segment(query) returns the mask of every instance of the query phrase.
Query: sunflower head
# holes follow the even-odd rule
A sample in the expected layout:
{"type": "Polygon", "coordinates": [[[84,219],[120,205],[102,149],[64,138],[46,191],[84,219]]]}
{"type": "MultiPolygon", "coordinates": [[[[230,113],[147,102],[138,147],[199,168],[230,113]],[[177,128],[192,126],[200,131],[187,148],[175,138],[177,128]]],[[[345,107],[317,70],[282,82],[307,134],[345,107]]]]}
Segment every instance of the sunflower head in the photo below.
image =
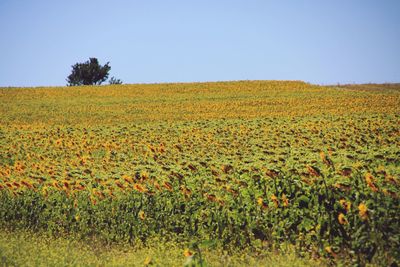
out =
{"type": "Polygon", "coordinates": [[[141,210],[142,211],[139,211],[138,215],[141,220],[143,220],[147,217],[146,216],[145,212],[141,210]]]}
{"type": "Polygon", "coordinates": [[[338,220],[340,224],[344,225],[348,224],[348,222],[344,214],[342,213],[341,212],[338,216],[338,220]]]}
{"type": "Polygon", "coordinates": [[[358,207],[359,212],[359,216],[360,216],[362,220],[367,220],[368,218],[368,210],[367,206],[363,203],[360,203],[358,207]]]}
{"type": "Polygon", "coordinates": [[[189,250],[187,247],[184,251],[183,255],[186,257],[189,257],[193,256],[194,253],[190,250],[189,250]]]}

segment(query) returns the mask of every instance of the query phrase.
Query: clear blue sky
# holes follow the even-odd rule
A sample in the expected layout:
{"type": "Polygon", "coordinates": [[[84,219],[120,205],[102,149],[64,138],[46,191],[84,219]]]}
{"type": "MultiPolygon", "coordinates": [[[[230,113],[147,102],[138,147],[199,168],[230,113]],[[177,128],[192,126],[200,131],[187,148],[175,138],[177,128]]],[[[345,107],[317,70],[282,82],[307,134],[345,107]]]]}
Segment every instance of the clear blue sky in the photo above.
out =
{"type": "Polygon", "coordinates": [[[178,82],[230,80],[301,80],[320,84],[379,82],[400,82],[400,0],[274,0],[184,0],[178,1],[158,0],[114,0],[110,1],[92,0],[0,0],[0,86],[41,86],[64,85],[74,63],[86,61],[90,57],[97,57],[102,65],[110,60],[111,70],[110,75],[121,79],[126,83],[178,82]]]}

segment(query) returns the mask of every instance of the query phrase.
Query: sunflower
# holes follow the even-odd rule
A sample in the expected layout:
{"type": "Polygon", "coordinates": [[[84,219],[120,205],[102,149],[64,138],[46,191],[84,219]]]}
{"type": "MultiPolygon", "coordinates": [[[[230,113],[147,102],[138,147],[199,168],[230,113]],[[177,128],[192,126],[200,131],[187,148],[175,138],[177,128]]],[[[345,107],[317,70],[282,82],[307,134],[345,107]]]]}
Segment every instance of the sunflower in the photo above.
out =
{"type": "Polygon", "coordinates": [[[288,207],[289,205],[289,201],[285,194],[282,194],[282,199],[283,205],[284,207],[288,207]]]}
{"type": "Polygon", "coordinates": [[[338,256],[337,255],[334,251],[332,247],[330,246],[326,246],[325,249],[326,252],[330,255],[334,257],[338,256]]]}
{"type": "Polygon", "coordinates": [[[48,187],[46,186],[45,185],[42,189],[42,195],[46,198],[48,195],[48,187]]]}
{"type": "Polygon", "coordinates": [[[62,143],[62,139],[57,139],[55,142],[56,146],[60,146],[62,143]]]}
{"type": "Polygon", "coordinates": [[[172,185],[168,182],[164,182],[163,186],[169,191],[172,192],[173,190],[173,189],[172,185]]]}
{"type": "Polygon", "coordinates": [[[321,176],[321,172],[318,168],[313,166],[308,165],[306,166],[308,171],[311,176],[313,176],[317,177],[321,176]]]}
{"type": "Polygon", "coordinates": [[[148,258],[147,256],[144,262],[144,265],[147,266],[151,264],[152,262],[152,258],[148,256],[148,258]]]}
{"type": "Polygon", "coordinates": [[[67,191],[70,187],[69,183],[67,183],[69,182],[65,180],[63,181],[62,182],[66,190],[67,188],[67,191]]]}
{"type": "Polygon", "coordinates": [[[365,176],[365,180],[368,186],[372,191],[377,192],[379,190],[375,184],[374,177],[373,178],[372,174],[368,173],[365,176]]]}
{"type": "Polygon", "coordinates": [[[142,211],[139,211],[138,215],[141,220],[143,220],[147,217],[146,216],[145,212],[141,210],[142,211]]]}
{"type": "Polygon", "coordinates": [[[257,200],[258,205],[262,206],[264,202],[263,199],[264,198],[259,197],[257,200]]]}
{"type": "Polygon", "coordinates": [[[344,199],[340,199],[339,202],[341,205],[346,211],[347,212],[349,212],[351,208],[351,202],[347,201],[344,199]]]}
{"type": "Polygon", "coordinates": [[[122,175],[122,178],[128,183],[133,183],[133,181],[132,177],[131,177],[128,175],[122,175]]]}
{"type": "Polygon", "coordinates": [[[368,210],[367,206],[363,203],[360,203],[358,207],[359,212],[359,216],[360,216],[362,220],[367,220],[368,218],[368,210]]]}
{"type": "Polygon", "coordinates": [[[193,256],[194,253],[187,248],[183,251],[185,252],[182,254],[186,257],[190,257],[193,256]]]}
{"type": "Polygon", "coordinates": [[[33,188],[33,185],[27,181],[23,180],[22,179],[21,184],[22,184],[28,188],[31,189],[33,188]]]}
{"type": "Polygon", "coordinates": [[[338,219],[339,223],[343,225],[348,224],[348,222],[344,214],[342,213],[341,212],[338,216],[338,219]]]}
{"type": "Polygon", "coordinates": [[[126,188],[124,186],[120,181],[116,180],[118,181],[115,181],[115,183],[118,187],[122,189],[122,190],[126,188]]]}
{"type": "Polygon", "coordinates": [[[279,205],[279,201],[277,197],[273,194],[271,197],[271,199],[274,203],[275,207],[278,207],[279,205]]]}
{"type": "Polygon", "coordinates": [[[257,200],[257,204],[264,209],[268,208],[268,205],[267,204],[262,197],[259,197],[257,200]]]}
{"type": "Polygon", "coordinates": [[[141,192],[146,192],[147,190],[143,185],[136,183],[135,183],[133,188],[138,191],[141,192]]]}

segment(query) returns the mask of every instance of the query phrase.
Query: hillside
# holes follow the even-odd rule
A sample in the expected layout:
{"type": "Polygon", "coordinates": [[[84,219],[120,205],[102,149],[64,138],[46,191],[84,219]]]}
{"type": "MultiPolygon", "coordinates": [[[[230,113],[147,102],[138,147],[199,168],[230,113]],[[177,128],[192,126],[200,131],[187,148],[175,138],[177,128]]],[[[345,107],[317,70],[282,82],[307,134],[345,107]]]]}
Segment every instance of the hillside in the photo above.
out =
{"type": "MultiPolygon", "coordinates": [[[[229,82],[38,88],[0,88],[0,228],[19,232],[28,230],[51,236],[83,241],[94,240],[108,244],[148,245],[155,239],[165,242],[176,242],[180,248],[187,247],[191,252],[185,252],[188,259],[198,263],[202,261],[200,250],[205,250],[215,264],[225,265],[224,258],[212,257],[213,250],[235,257],[245,248],[261,264],[256,253],[279,251],[287,244],[298,255],[324,259],[327,263],[390,264],[399,259],[400,233],[400,180],[400,85],[367,85],[319,86],[296,81],[241,81],[229,82]]],[[[237,260],[237,264],[247,265],[245,261],[237,260]]],[[[160,265],[163,259],[154,260],[160,265]]]]}
{"type": "Polygon", "coordinates": [[[267,81],[249,81],[247,82],[229,82],[131,85],[45,88],[6,88],[0,89],[0,101],[1,123],[9,125],[27,125],[43,124],[47,125],[78,124],[117,124],[134,122],[196,120],[212,119],[311,116],[317,116],[325,114],[336,115],[376,113],[398,113],[399,99],[399,86],[375,86],[368,90],[361,90],[366,87],[353,85],[345,87],[322,87],[301,82],[267,81]]]}

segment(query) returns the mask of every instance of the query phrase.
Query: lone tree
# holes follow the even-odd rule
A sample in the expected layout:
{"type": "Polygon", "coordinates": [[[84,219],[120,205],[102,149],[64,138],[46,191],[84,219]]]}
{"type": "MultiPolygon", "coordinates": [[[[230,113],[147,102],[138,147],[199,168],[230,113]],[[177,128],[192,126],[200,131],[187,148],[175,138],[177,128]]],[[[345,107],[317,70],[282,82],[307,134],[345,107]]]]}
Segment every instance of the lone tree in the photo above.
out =
{"type": "Polygon", "coordinates": [[[91,85],[99,85],[103,82],[107,80],[111,68],[108,61],[104,66],[99,65],[97,58],[91,58],[84,63],[77,63],[72,66],[72,72],[67,78],[68,86],[91,85]]]}

